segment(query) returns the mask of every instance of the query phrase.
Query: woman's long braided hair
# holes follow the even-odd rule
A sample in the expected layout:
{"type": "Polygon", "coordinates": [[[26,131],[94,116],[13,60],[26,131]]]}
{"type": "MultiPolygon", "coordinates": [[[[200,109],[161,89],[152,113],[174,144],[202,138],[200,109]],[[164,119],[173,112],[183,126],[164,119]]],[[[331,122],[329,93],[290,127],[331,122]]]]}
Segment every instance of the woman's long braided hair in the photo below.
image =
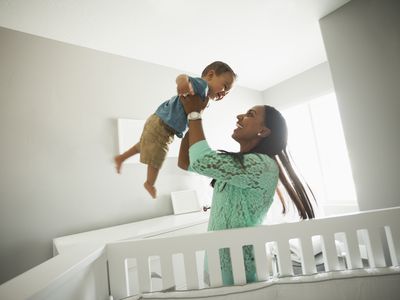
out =
{"type": "MultiPolygon", "coordinates": [[[[266,154],[270,157],[275,160],[279,168],[279,179],[285,188],[292,201],[296,207],[301,218],[302,219],[311,219],[315,217],[313,208],[308,194],[305,187],[306,187],[313,199],[316,200],[308,184],[304,183],[297,174],[292,164],[292,160],[287,150],[287,137],[288,135],[286,122],[280,112],[273,107],[264,104],[265,114],[265,126],[271,130],[271,134],[262,139],[259,144],[250,151],[245,153],[238,153],[223,151],[221,149],[221,154],[230,155],[244,167],[244,155],[248,153],[253,153],[266,154]]],[[[285,202],[281,199],[284,214],[286,211],[286,207],[285,202]]],[[[214,187],[215,179],[213,179],[210,186],[214,187]]]]}

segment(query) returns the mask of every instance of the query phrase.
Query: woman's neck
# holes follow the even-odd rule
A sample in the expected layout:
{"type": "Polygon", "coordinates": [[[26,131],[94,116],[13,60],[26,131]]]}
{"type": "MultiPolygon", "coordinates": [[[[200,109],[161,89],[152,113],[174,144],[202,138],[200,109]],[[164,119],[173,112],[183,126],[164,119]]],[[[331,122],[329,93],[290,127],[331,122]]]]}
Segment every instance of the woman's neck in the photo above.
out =
{"type": "Polygon", "coordinates": [[[249,152],[255,147],[256,147],[259,142],[259,140],[253,140],[249,141],[245,141],[240,143],[240,153],[245,153],[249,152]]]}

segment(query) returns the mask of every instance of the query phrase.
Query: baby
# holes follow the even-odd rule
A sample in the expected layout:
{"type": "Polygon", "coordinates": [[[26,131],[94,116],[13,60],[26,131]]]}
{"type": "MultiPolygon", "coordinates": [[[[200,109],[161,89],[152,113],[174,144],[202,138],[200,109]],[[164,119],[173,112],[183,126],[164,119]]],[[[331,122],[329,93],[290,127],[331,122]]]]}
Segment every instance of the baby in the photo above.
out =
{"type": "Polygon", "coordinates": [[[140,140],[128,150],[114,158],[117,173],[120,173],[122,163],[128,158],[136,154],[140,153],[140,162],[147,164],[147,179],[143,185],[153,198],[156,198],[157,192],[154,185],[161,167],[168,151],[168,147],[173,141],[175,135],[181,138],[188,125],[188,118],[199,118],[199,116],[187,116],[180,101],[180,97],[184,97],[188,95],[198,95],[205,103],[209,100],[219,101],[229,92],[236,78],[236,74],[233,71],[227,64],[220,61],[216,61],[207,66],[202,73],[201,78],[195,78],[184,75],[180,75],[176,78],[177,90],[177,95],[161,104],[155,112],[146,120],[140,140]]]}

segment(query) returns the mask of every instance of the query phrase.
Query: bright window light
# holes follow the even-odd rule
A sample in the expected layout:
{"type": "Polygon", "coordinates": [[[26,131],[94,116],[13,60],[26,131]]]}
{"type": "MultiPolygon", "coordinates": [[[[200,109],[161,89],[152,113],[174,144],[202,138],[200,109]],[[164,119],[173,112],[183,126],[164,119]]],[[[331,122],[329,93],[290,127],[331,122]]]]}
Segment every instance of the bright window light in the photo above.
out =
{"type": "MultiPolygon", "coordinates": [[[[282,112],[285,117],[288,124],[289,132],[288,146],[293,158],[298,169],[312,189],[316,197],[319,204],[322,204],[323,210],[328,214],[332,214],[332,207],[353,207],[349,211],[358,210],[356,194],[349,160],[335,94],[329,94],[304,104],[293,107],[282,112]]],[[[345,208],[340,212],[347,212],[345,208]]]]}

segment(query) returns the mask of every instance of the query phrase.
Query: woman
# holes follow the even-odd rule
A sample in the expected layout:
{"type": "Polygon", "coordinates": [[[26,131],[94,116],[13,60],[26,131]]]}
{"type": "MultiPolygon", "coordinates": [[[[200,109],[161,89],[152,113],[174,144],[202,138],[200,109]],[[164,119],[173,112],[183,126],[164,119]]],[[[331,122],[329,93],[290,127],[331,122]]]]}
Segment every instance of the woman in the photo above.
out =
{"type": "MultiPolygon", "coordinates": [[[[287,129],[285,120],[277,110],[270,106],[255,106],[243,114],[237,116],[236,128],[231,137],[240,144],[240,149],[239,153],[219,152],[211,150],[206,141],[202,127],[201,112],[205,105],[196,95],[180,99],[183,105],[189,121],[189,130],[182,141],[179,156],[178,165],[182,168],[213,178],[212,184],[214,188],[211,212],[208,228],[209,231],[252,226],[261,224],[272,202],[279,178],[299,212],[302,219],[314,218],[313,209],[305,189],[292,167],[286,151],[287,137],[287,129]]],[[[221,272],[224,285],[233,285],[233,278],[230,257],[228,249],[220,249],[221,272]]],[[[253,246],[245,246],[243,250],[247,283],[257,281],[253,250],[253,246]]]]}

